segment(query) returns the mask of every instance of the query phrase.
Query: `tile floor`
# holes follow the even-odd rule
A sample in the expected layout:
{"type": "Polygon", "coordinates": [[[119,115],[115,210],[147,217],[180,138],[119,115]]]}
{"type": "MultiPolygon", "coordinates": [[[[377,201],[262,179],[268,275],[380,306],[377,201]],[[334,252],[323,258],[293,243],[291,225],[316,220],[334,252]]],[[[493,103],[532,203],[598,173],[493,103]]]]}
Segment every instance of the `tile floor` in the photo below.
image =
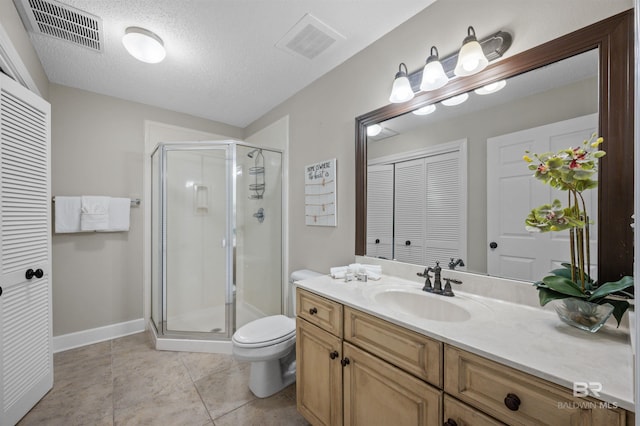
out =
{"type": "Polygon", "coordinates": [[[195,425],[199,426],[248,425],[309,425],[296,410],[295,384],[268,398],[258,399],[248,389],[249,363],[235,361],[231,355],[159,351],[153,349],[151,336],[145,332],[121,338],[55,354],[54,359],[54,388],[17,424],[21,426],[32,425],[63,426],[124,425],[195,425]]]}

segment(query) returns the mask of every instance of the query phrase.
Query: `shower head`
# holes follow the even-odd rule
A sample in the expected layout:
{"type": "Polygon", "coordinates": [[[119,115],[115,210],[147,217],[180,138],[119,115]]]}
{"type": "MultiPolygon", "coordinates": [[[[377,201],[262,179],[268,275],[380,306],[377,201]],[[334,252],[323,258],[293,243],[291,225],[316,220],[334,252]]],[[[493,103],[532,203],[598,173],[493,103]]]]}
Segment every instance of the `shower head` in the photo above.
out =
{"type": "Polygon", "coordinates": [[[261,153],[262,150],[260,149],[255,149],[251,151],[246,155],[250,158],[253,158],[255,153],[257,152],[261,153]]]}

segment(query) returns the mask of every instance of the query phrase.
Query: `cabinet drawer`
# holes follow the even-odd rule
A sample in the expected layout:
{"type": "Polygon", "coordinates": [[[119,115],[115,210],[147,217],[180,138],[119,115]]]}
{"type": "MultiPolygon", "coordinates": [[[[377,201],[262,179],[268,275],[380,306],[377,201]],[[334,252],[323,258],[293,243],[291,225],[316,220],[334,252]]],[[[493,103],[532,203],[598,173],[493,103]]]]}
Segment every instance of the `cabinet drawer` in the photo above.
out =
{"type": "Polygon", "coordinates": [[[338,303],[314,294],[305,290],[298,288],[296,291],[296,304],[297,308],[296,312],[298,316],[305,319],[311,323],[329,332],[338,337],[342,337],[342,315],[343,309],[342,304],[338,303]]]}
{"type": "Polygon", "coordinates": [[[461,402],[446,394],[444,395],[444,426],[503,426],[504,424],[461,402]]]}
{"type": "Polygon", "coordinates": [[[344,329],[345,339],[359,347],[436,386],[442,389],[442,343],[396,325],[348,307],[345,307],[345,320],[344,329]]]}
{"type": "Polygon", "coordinates": [[[624,425],[626,421],[626,412],[621,409],[611,409],[601,406],[600,402],[590,398],[580,398],[574,397],[571,390],[500,364],[450,346],[445,345],[444,356],[445,369],[444,376],[444,388],[447,393],[492,416],[511,425],[582,425],[586,426],[617,425],[624,425]]]}

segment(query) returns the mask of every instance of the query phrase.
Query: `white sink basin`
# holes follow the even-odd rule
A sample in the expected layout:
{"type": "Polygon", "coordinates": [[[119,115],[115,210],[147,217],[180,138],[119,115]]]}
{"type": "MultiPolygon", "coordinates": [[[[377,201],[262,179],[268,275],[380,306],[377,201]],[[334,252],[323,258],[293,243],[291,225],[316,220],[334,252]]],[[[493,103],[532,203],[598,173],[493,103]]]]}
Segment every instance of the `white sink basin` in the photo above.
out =
{"type": "Polygon", "coordinates": [[[383,285],[371,289],[367,292],[369,297],[376,303],[400,315],[435,321],[448,322],[461,322],[469,320],[472,316],[472,312],[478,307],[487,308],[472,300],[458,296],[452,298],[425,292],[419,288],[400,285],[383,285]]]}

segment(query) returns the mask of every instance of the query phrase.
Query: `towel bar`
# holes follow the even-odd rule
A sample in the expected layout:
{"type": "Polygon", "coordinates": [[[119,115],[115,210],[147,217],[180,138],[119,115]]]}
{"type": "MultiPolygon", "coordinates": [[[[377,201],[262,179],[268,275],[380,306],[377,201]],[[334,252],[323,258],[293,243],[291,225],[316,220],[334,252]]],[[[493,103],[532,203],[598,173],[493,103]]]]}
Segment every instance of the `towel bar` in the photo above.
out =
{"type": "MultiPolygon", "coordinates": [[[[141,199],[137,198],[130,200],[131,207],[139,207],[141,203],[141,199]]],[[[52,199],[52,203],[55,203],[55,196],[53,196],[52,199]]]]}

